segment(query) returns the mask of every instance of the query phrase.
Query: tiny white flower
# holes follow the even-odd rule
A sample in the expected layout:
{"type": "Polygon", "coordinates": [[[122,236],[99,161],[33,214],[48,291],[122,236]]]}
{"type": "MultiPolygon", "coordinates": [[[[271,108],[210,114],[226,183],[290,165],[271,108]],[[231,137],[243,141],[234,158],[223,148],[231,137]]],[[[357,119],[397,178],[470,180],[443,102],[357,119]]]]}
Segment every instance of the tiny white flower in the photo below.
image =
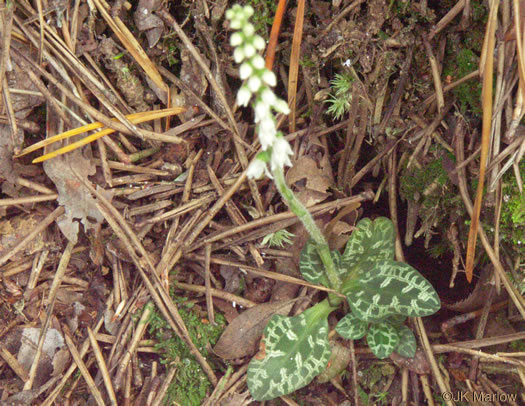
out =
{"type": "Polygon", "coordinates": [[[247,174],[248,178],[253,179],[260,179],[265,173],[268,174],[268,171],[267,164],[261,160],[256,158],[249,165],[247,170],[247,174]]]}
{"type": "Polygon", "coordinates": [[[255,113],[255,123],[257,123],[266,118],[271,116],[270,105],[266,103],[261,100],[257,100],[254,107],[255,113]]]}
{"type": "Polygon", "coordinates": [[[236,18],[235,18],[231,20],[230,27],[231,28],[235,30],[241,29],[243,21],[236,18]]]}
{"type": "Polygon", "coordinates": [[[261,80],[260,78],[256,76],[253,76],[249,78],[247,84],[250,91],[254,93],[258,91],[262,85],[261,80]]]}
{"type": "Polygon", "coordinates": [[[248,38],[252,37],[254,35],[255,31],[254,25],[250,23],[246,23],[242,29],[243,34],[248,38]]]}
{"type": "Polygon", "coordinates": [[[244,80],[251,76],[253,72],[253,69],[250,63],[246,62],[245,62],[241,64],[239,71],[241,80],[244,80]]]}
{"type": "Polygon", "coordinates": [[[244,60],[245,56],[243,49],[243,47],[238,47],[234,50],[234,54],[233,54],[235,62],[239,64],[240,63],[244,60]]]}
{"type": "Polygon", "coordinates": [[[243,49],[244,53],[247,58],[251,58],[256,54],[256,50],[254,46],[248,43],[244,45],[243,49]]]}
{"type": "Polygon", "coordinates": [[[260,55],[257,54],[251,58],[251,63],[254,68],[255,69],[259,70],[264,69],[265,65],[265,61],[263,57],[260,55]]]}
{"type": "Polygon", "coordinates": [[[258,35],[253,38],[253,42],[252,43],[255,48],[260,51],[261,50],[263,50],[266,46],[264,39],[260,36],[258,35]]]}
{"type": "Polygon", "coordinates": [[[247,5],[243,7],[243,9],[244,15],[246,19],[250,18],[254,14],[254,10],[252,6],[248,5],[247,5]]]}
{"type": "Polygon", "coordinates": [[[260,121],[258,129],[258,134],[260,143],[263,150],[267,150],[270,147],[277,141],[276,137],[277,131],[274,119],[270,116],[265,118],[260,121]]]}
{"type": "Polygon", "coordinates": [[[225,15],[228,20],[232,20],[235,16],[236,14],[234,10],[235,10],[235,6],[227,10],[225,15]]]}
{"type": "Polygon", "coordinates": [[[261,96],[261,100],[266,104],[270,106],[274,106],[275,108],[275,103],[277,102],[277,98],[273,91],[269,88],[266,88],[262,91],[261,96]]]}
{"type": "Polygon", "coordinates": [[[281,113],[286,115],[290,113],[290,109],[289,108],[288,103],[281,99],[277,99],[272,105],[277,112],[281,113]]]}
{"type": "Polygon", "coordinates": [[[290,157],[294,154],[289,143],[284,137],[280,136],[275,141],[272,146],[271,169],[274,170],[277,168],[284,168],[284,166],[292,166],[290,157]]]}
{"type": "Polygon", "coordinates": [[[244,39],[241,33],[237,32],[235,32],[230,38],[230,44],[232,47],[236,47],[242,44],[244,40],[244,39]]]}
{"type": "Polygon", "coordinates": [[[240,106],[247,106],[252,96],[252,94],[249,89],[245,86],[242,86],[239,90],[237,94],[237,104],[240,106]]]}
{"type": "Polygon", "coordinates": [[[272,87],[274,87],[276,84],[276,77],[274,73],[272,71],[266,70],[263,74],[262,79],[266,84],[272,87]]]}

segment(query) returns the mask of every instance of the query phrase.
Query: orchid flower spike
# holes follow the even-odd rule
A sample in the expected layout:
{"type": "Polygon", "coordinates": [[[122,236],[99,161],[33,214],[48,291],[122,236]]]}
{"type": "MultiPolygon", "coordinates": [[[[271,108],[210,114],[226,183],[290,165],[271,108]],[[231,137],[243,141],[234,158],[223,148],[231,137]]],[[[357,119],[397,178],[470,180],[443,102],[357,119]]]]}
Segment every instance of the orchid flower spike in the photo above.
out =
{"type": "Polygon", "coordinates": [[[237,93],[237,105],[246,106],[254,99],[255,122],[257,126],[257,132],[262,150],[268,153],[263,161],[261,153],[253,160],[248,169],[248,177],[253,178],[258,178],[265,174],[271,178],[270,172],[267,165],[269,164],[272,171],[279,167],[291,166],[291,157],[293,153],[291,147],[282,134],[277,129],[274,112],[285,114],[289,114],[290,110],[287,103],[275,95],[272,89],[276,84],[277,80],[275,74],[266,68],[264,58],[257,53],[265,48],[265,42],[263,38],[255,33],[255,29],[249,20],[254,13],[253,7],[236,5],[226,12],[226,17],[230,22],[230,27],[235,30],[230,39],[230,43],[234,50],[233,56],[236,63],[240,64],[240,78],[245,81],[237,93]]]}

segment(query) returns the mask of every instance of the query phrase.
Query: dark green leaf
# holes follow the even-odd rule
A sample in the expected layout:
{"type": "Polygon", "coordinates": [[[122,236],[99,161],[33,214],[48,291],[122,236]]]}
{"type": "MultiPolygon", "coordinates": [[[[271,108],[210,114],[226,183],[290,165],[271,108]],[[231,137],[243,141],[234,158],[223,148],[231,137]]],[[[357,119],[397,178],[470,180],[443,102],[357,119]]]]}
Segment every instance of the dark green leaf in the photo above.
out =
{"type": "Polygon", "coordinates": [[[373,353],[380,359],[384,359],[390,355],[398,345],[399,341],[399,336],[395,327],[387,323],[382,322],[380,323],[375,323],[371,324],[367,335],[367,343],[373,353]]]}
{"type": "Polygon", "coordinates": [[[348,288],[344,286],[343,289],[353,313],[360,319],[366,321],[380,321],[391,315],[399,314],[411,317],[421,317],[433,314],[440,308],[440,299],[430,283],[410,265],[392,260],[383,260],[377,262],[362,274],[358,281],[348,288]]]}
{"type": "Polygon", "coordinates": [[[415,355],[417,347],[416,339],[411,329],[406,326],[401,326],[398,330],[398,334],[400,338],[399,344],[395,350],[396,353],[406,358],[411,358],[415,355]]]}
{"type": "Polygon", "coordinates": [[[379,217],[372,222],[369,218],[359,221],[346,246],[343,256],[343,263],[340,269],[342,273],[340,276],[343,280],[349,271],[354,270],[362,270],[368,268],[371,264],[380,260],[393,259],[395,251],[394,243],[395,239],[392,221],[383,217],[379,217]]]}
{"type": "Polygon", "coordinates": [[[351,313],[347,313],[338,323],[335,328],[336,332],[342,337],[346,339],[356,340],[362,338],[366,334],[368,327],[368,323],[359,319],[351,313]]]}
{"type": "Polygon", "coordinates": [[[324,272],[324,266],[318,253],[315,242],[310,238],[301,251],[299,268],[305,280],[311,283],[323,285],[328,287],[329,286],[327,278],[324,272]]]}
{"type": "Polygon", "coordinates": [[[290,393],[307,385],[320,373],[325,369],[330,357],[331,351],[328,339],[328,315],[333,309],[327,301],[323,301],[297,316],[289,317],[275,315],[264,330],[263,340],[260,352],[251,360],[247,373],[247,381],[250,392],[253,398],[259,401],[272,399],[290,393]]]}

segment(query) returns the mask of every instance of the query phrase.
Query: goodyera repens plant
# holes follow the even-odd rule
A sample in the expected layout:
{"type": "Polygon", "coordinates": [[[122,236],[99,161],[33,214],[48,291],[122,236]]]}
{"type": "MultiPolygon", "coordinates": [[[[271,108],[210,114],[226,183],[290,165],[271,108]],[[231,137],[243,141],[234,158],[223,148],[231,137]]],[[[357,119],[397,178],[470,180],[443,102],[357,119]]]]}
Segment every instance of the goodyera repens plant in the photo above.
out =
{"type": "Polygon", "coordinates": [[[253,98],[256,128],[262,150],[248,167],[248,177],[257,178],[265,175],[273,179],[280,194],[290,208],[301,220],[311,237],[301,252],[300,271],[308,282],[326,286],[337,292],[293,318],[275,314],[264,330],[260,350],[250,362],[247,374],[248,386],[254,400],[269,400],[292,392],[305,386],[326,369],[332,353],[328,335],[328,316],[342,304],[341,296],[346,297],[350,310],[337,324],[335,330],[342,338],[356,340],[365,336],[369,347],[378,358],[384,358],[395,352],[406,357],[413,357],[416,350],[416,342],[413,332],[403,324],[407,317],[419,317],[431,315],[441,307],[439,297],[428,281],[415,269],[408,265],[394,260],[394,226],[388,218],[363,219],[356,226],[342,254],[336,250],[330,251],[327,241],[310,214],[285,183],[284,166],[291,166],[292,149],[282,134],[277,129],[273,111],[288,115],[288,106],[271,91],[276,83],[276,76],[265,67],[264,59],[257,53],[265,48],[264,40],[256,34],[254,27],[249,21],[254,12],[253,7],[236,5],[225,13],[232,29],[237,30],[229,40],[234,49],[234,59],[240,65],[240,76],[245,82],[237,93],[237,103],[246,107],[253,98]]]}

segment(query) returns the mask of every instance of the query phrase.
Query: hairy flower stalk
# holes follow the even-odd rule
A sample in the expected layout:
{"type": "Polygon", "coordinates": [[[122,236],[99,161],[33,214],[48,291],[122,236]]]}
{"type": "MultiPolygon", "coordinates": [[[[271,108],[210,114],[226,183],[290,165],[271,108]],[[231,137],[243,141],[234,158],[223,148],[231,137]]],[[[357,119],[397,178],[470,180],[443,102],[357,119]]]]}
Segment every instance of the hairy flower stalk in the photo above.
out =
{"type": "Polygon", "coordinates": [[[240,78],[245,81],[237,94],[237,103],[241,106],[247,106],[251,100],[255,98],[254,105],[256,129],[262,150],[249,165],[247,175],[251,178],[259,178],[265,175],[273,179],[280,194],[290,208],[299,218],[315,242],[331,287],[336,290],[340,287],[341,281],[337,275],[327,242],[310,213],[286,184],[284,176],[284,166],[292,166],[291,159],[293,152],[289,143],[277,129],[274,112],[285,114],[289,114],[290,110],[286,102],[276,96],[272,89],[276,84],[276,75],[266,68],[264,59],[257,53],[265,48],[265,43],[262,37],[255,33],[255,27],[248,21],[254,12],[252,6],[244,6],[236,5],[226,12],[226,18],[230,20],[231,29],[238,30],[230,37],[230,44],[235,48],[233,56],[236,63],[240,63],[240,78]]]}

